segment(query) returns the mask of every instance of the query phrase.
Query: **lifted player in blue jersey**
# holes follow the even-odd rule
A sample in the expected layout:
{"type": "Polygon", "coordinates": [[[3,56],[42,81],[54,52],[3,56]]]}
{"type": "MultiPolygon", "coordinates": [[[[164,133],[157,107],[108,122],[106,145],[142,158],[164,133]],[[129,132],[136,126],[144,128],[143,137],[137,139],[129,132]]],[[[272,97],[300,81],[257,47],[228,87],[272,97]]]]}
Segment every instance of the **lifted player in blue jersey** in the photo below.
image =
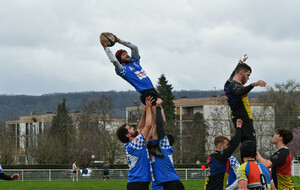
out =
{"type": "Polygon", "coordinates": [[[135,130],[134,127],[131,127],[125,124],[118,128],[116,134],[118,138],[121,142],[126,143],[124,147],[128,160],[129,169],[128,173],[127,190],[149,190],[149,184],[151,180],[150,170],[149,155],[145,143],[147,137],[151,129],[152,125],[152,117],[151,108],[153,101],[152,97],[146,97],[146,105],[142,116],[139,124],[138,131],[135,130]]]}
{"type": "MultiPolygon", "coordinates": [[[[117,75],[121,77],[129,83],[141,94],[140,98],[144,105],[145,103],[145,98],[151,95],[154,99],[152,108],[153,118],[152,125],[155,131],[156,124],[155,123],[156,107],[154,106],[156,101],[159,97],[157,92],[154,87],[150,79],[146,74],[146,73],[143,69],[140,64],[140,58],[139,51],[137,46],[129,42],[124,41],[120,39],[114,35],[117,42],[131,49],[131,56],[129,56],[126,50],[122,49],[118,50],[115,54],[115,57],[112,53],[105,42],[100,40],[101,43],[108,57],[115,67],[115,71],[117,75]]],[[[161,157],[165,156],[159,151],[158,144],[154,144],[153,148],[150,151],[155,155],[161,157]]]]}
{"type": "Polygon", "coordinates": [[[232,117],[233,123],[236,129],[236,119],[242,119],[243,121],[242,135],[241,142],[243,142],[246,140],[251,140],[256,142],[256,138],[255,131],[253,125],[253,117],[248,98],[248,94],[254,87],[259,86],[264,87],[267,83],[261,80],[250,84],[249,86],[244,86],[248,81],[252,71],[251,67],[244,63],[248,58],[246,54],[241,58],[239,64],[235,68],[234,72],[226,82],[224,86],[224,92],[227,98],[227,101],[231,109],[232,113],[232,117]]]}

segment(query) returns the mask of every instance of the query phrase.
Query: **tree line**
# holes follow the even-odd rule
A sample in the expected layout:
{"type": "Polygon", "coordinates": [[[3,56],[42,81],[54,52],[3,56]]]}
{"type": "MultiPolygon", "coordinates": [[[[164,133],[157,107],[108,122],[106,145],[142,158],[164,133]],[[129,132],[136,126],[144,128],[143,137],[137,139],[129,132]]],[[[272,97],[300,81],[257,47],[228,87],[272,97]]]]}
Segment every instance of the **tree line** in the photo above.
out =
{"type": "MultiPolygon", "coordinates": [[[[0,95],[0,121],[15,120],[22,116],[30,115],[30,113],[35,113],[39,115],[45,114],[49,112],[55,113],[57,105],[62,99],[66,99],[66,106],[71,114],[80,110],[81,102],[84,100],[97,100],[103,95],[111,98],[112,102],[112,118],[125,118],[125,111],[126,107],[136,106],[135,101],[139,102],[139,94],[135,91],[104,91],[102,92],[85,92],[63,93],[56,93],[43,95],[39,96],[21,95],[0,95]]],[[[223,94],[222,90],[203,91],[199,90],[182,90],[180,91],[172,90],[172,94],[174,95],[174,99],[178,99],[182,97],[193,98],[209,97],[218,96],[223,94]]],[[[250,97],[256,97],[257,93],[253,92],[250,97]]]]}
{"type": "MultiPolygon", "coordinates": [[[[98,98],[89,98],[93,95],[86,95],[87,99],[81,99],[80,105],[75,108],[83,114],[74,122],[69,115],[70,111],[68,102],[72,102],[78,98],[75,92],[73,98],[67,99],[62,95],[56,95],[62,99],[55,106],[55,114],[50,128],[43,134],[38,135],[36,145],[26,149],[26,155],[33,158],[38,164],[71,164],[75,159],[81,167],[88,167],[92,160],[92,155],[101,160],[106,161],[112,164],[117,162],[116,158],[122,158],[123,154],[123,146],[116,138],[115,134],[106,128],[112,120],[104,115],[114,113],[114,103],[128,102],[129,106],[134,106],[134,100],[138,100],[139,96],[134,92],[130,91],[128,92],[121,92],[122,96],[122,100],[117,101],[107,94],[102,92],[100,98],[96,92],[92,93],[98,98]],[[127,99],[128,94],[132,95],[131,99],[127,99]]],[[[173,101],[176,97],[174,93],[172,85],[168,83],[166,77],[162,74],[158,81],[157,89],[160,96],[163,100],[163,105],[167,121],[165,127],[166,133],[170,133],[175,137],[174,152],[174,163],[193,163],[199,161],[205,164],[208,153],[204,154],[205,148],[207,126],[201,113],[195,113],[192,124],[189,126],[191,133],[187,136],[182,136],[176,122],[175,107],[173,101]],[[183,146],[179,143],[182,142],[183,146]]],[[[261,102],[270,103],[274,104],[275,108],[275,128],[287,128],[291,130],[299,131],[299,94],[300,84],[293,80],[289,80],[284,83],[279,83],[272,87],[268,87],[267,92],[257,94],[261,102]]],[[[1,160],[2,164],[11,164],[15,163],[14,157],[15,147],[14,134],[4,128],[2,123],[0,134],[0,138],[1,160]]],[[[291,146],[292,153],[297,154],[300,149],[299,144],[291,142],[291,146]]],[[[297,132],[295,139],[299,139],[297,132]]],[[[124,112],[125,108],[121,108],[124,112]]],[[[118,93],[111,93],[115,95],[118,93]]]]}

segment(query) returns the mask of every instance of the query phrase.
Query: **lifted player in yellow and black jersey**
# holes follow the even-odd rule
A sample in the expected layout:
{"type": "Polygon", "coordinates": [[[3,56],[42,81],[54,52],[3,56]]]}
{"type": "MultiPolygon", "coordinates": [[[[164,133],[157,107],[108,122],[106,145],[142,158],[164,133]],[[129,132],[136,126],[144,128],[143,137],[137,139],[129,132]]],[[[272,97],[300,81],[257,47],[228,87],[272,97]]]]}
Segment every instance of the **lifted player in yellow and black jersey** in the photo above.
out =
{"type": "Polygon", "coordinates": [[[224,92],[227,98],[227,100],[232,112],[232,118],[235,128],[237,128],[235,124],[237,119],[242,119],[243,121],[242,133],[241,142],[243,142],[246,140],[251,140],[256,142],[256,138],[255,131],[253,125],[253,119],[251,110],[248,98],[248,94],[255,86],[259,86],[263,87],[267,84],[264,81],[260,80],[251,84],[247,86],[243,86],[245,85],[249,79],[250,75],[252,71],[251,67],[244,63],[248,58],[246,53],[241,59],[230,78],[225,84],[224,88],[224,92]]]}

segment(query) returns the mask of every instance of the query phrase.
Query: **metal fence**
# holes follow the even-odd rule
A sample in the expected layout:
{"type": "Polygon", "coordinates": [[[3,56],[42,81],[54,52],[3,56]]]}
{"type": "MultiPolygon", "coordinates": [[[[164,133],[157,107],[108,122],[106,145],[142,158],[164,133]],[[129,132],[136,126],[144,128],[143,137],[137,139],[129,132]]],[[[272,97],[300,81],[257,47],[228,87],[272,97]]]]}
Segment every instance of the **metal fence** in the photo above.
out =
{"type": "MultiPolygon", "coordinates": [[[[49,181],[56,180],[72,180],[73,178],[73,171],[70,169],[7,169],[3,172],[7,175],[11,175],[17,172],[20,176],[20,180],[24,181],[33,180],[45,180],[49,181]]],[[[196,179],[205,179],[207,172],[206,170],[189,168],[190,169],[176,169],[176,171],[179,176],[181,180],[196,179]]],[[[79,171],[81,172],[76,175],[76,180],[81,179],[102,179],[103,175],[103,170],[101,169],[87,169],[85,170],[81,170],[79,171]]],[[[127,179],[128,175],[128,169],[110,169],[109,175],[110,179],[127,179]]]]}
{"type": "MultiPolygon", "coordinates": [[[[73,176],[73,173],[71,169],[6,169],[4,174],[11,175],[18,172],[22,181],[33,180],[45,180],[49,181],[56,180],[72,180],[73,176]]],[[[178,174],[180,179],[182,180],[201,179],[205,179],[207,174],[207,170],[203,170],[198,168],[197,169],[193,168],[188,168],[184,169],[176,169],[177,174],[178,174]]],[[[102,179],[103,175],[103,169],[88,169],[86,170],[82,170],[76,175],[76,179],[102,179]]],[[[110,179],[127,179],[128,169],[111,169],[109,173],[110,179]]],[[[291,175],[300,177],[300,161],[293,160],[292,165],[292,170],[291,175]]]]}
{"type": "Polygon", "coordinates": [[[291,174],[292,176],[296,176],[300,177],[300,160],[293,160],[292,163],[292,169],[291,174]]]}

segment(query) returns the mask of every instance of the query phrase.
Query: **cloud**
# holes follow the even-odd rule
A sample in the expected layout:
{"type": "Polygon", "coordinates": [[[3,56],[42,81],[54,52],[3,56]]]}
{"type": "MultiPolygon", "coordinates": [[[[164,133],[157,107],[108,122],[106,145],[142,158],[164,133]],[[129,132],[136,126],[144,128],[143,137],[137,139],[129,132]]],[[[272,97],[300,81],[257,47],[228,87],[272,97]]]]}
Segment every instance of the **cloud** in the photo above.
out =
{"type": "MultiPolygon", "coordinates": [[[[266,81],[271,85],[291,79],[297,79],[300,67],[297,63],[300,43],[298,32],[300,17],[297,9],[300,3],[294,0],[286,4],[279,1],[239,1],[235,0],[225,1],[178,0],[152,1],[137,0],[111,1],[75,0],[29,1],[0,1],[0,16],[1,20],[0,41],[0,61],[1,65],[0,84],[0,93],[37,95],[46,93],[61,92],[127,90],[134,90],[132,87],[115,74],[113,66],[109,61],[99,42],[99,34],[104,31],[111,31],[121,38],[138,45],[141,56],[141,64],[155,85],[159,76],[163,73],[176,90],[185,90],[194,89],[203,90],[222,89],[225,82],[242,54],[248,53],[249,57],[248,63],[253,69],[250,81],[262,79],[266,81]]],[[[118,44],[111,48],[115,51],[124,47],[118,44]]]]}

